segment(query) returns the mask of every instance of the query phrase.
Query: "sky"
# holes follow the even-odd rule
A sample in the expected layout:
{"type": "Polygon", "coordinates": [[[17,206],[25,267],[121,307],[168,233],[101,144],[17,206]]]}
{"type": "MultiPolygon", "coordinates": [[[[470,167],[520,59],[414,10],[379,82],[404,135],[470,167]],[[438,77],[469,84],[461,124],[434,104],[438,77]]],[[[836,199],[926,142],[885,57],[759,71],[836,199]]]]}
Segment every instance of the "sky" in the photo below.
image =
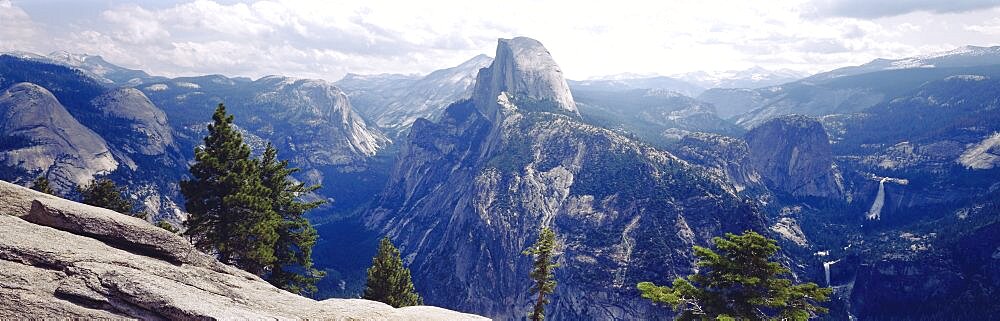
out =
{"type": "Polygon", "coordinates": [[[228,0],[148,1],[98,0],[0,0],[0,51],[25,51],[44,54],[58,50],[98,55],[115,64],[169,77],[211,74],[257,78],[271,74],[336,81],[347,73],[370,74],[383,73],[422,74],[456,65],[479,54],[494,55],[497,38],[525,36],[541,40],[570,80],[625,73],[673,75],[685,72],[739,70],[756,66],[813,73],[867,62],[876,58],[899,58],[950,50],[965,45],[1000,46],[1000,0],[765,0],[549,1],[527,0],[480,1],[406,1],[354,0],[334,1],[287,0],[236,1],[228,0]]]}

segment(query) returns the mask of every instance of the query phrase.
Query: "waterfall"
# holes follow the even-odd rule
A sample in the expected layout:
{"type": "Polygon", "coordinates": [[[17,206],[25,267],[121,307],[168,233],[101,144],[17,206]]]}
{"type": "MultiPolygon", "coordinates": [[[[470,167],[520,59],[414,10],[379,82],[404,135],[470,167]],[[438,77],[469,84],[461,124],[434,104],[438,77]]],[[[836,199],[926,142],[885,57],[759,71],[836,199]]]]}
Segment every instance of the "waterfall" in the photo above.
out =
{"type": "Polygon", "coordinates": [[[840,261],[839,258],[838,260],[825,262],[823,263],[825,278],[826,284],[827,286],[831,286],[830,275],[830,269],[832,265],[840,261]]]}
{"type": "Polygon", "coordinates": [[[884,184],[890,178],[886,177],[881,179],[879,185],[879,189],[876,198],[867,214],[867,219],[872,220],[878,220],[885,201],[885,197],[884,184]]]}

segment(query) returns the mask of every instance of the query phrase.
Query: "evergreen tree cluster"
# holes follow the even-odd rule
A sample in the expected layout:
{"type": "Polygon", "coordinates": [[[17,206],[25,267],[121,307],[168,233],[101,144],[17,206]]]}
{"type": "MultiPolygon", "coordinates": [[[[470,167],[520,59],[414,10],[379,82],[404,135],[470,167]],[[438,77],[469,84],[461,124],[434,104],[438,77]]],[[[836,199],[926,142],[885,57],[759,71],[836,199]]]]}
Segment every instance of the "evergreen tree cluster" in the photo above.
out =
{"type": "Polygon", "coordinates": [[[695,245],[694,250],[697,259],[698,272],[685,278],[676,278],[670,286],[658,286],[650,282],[642,282],[637,285],[643,297],[657,303],[669,304],[678,314],[675,320],[805,320],[829,311],[817,303],[829,300],[831,288],[822,288],[814,283],[794,284],[792,280],[781,277],[790,273],[789,269],[771,259],[778,251],[777,242],[752,231],[748,231],[741,235],[726,233],[725,238],[715,237],[712,241],[719,252],[695,245]]]}
{"type": "Polygon", "coordinates": [[[410,270],[403,265],[399,251],[392,243],[388,237],[384,237],[380,242],[377,254],[373,259],[371,267],[367,271],[367,280],[363,298],[365,299],[383,302],[397,308],[402,307],[419,305],[423,304],[423,300],[416,291],[412,282],[410,270]]]}
{"type": "Polygon", "coordinates": [[[32,184],[31,189],[36,191],[52,195],[56,195],[55,194],[50,185],[50,181],[44,176],[39,176],[34,180],[32,184]]]}
{"type": "Polygon", "coordinates": [[[300,294],[316,292],[315,284],[324,274],[312,267],[311,250],[317,239],[317,232],[303,216],[305,212],[320,205],[319,202],[304,203],[297,200],[302,194],[319,188],[294,182],[289,176],[299,169],[288,167],[288,162],[277,160],[277,151],[269,144],[261,160],[252,158],[249,146],[244,143],[241,135],[233,125],[233,115],[228,115],[223,104],[218,105],[203,145],[195,149],[195,163],[190,167],[191,179],[182,181],[180,185],[189,217],[185,224],[187,229],[184,233],[198,249],[215,254],[221,262],[233,265],[262,277],[278,287],[300,294]]]}

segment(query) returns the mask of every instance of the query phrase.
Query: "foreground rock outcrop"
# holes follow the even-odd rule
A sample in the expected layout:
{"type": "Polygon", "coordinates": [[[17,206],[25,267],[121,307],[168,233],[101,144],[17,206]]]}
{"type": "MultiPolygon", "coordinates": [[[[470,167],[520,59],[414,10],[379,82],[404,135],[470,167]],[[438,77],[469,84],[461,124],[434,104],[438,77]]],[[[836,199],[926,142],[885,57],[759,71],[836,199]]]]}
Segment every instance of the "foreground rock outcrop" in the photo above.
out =
{"type": "Polygon", "coordinates": [[[383,303],[357,299],[332,299],[316,301],[280,290],[251,274],[220,263],[210,256],[195,250],[186,240],[135,218],[39,193],[5,182],[0,182],[0,281],[0,319],[29,317],[36,318],[135,318],[153,320],[172,319],[293,319],[374,320],[486,320],[478,316],[425,306],[395,309],[383,303]]]}

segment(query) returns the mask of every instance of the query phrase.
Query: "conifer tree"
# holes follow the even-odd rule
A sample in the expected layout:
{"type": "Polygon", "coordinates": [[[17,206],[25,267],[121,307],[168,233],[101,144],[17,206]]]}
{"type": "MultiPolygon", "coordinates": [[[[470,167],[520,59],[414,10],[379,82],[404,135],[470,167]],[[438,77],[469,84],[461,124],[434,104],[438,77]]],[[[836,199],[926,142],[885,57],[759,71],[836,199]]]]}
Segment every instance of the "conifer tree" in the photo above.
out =
{"type": "Polygon", "coordinates": [[[134,205],[122,196],[122,191],[112,180],[105,178],[101,178],[95,180],[90,184],[85,187],[77,187],[82,197],[81,203],[108,209],[124,214],[141,218],[146,219],[146,214],[134,211],[134,205]]]}
{"type": "Polygon", "coordinates": [[[529,318],[534,321],[539,321],[544,320],[544,311],[545,307],[549,302],[548,296],[554,292],[556,284],[554,276],[554,270],[559,265],[554,263],[555,237],[554,231],[546,227],[540,231],[538,240],[529,249],[524,252],[525,255],[534,255],[533,267],[530,275],[535,284],[531,288],[531,295],[538,295],[532,311],[529,315],[529,318]]]}
{"type": "Polygon", "coordinates": [[[160,220],[155,223],[155,227],[156,226],[175,234],[179,232],[179,230],[165,220],[160,220]]]}
{"type": "Polygon", "coordinates": [[[31,188],[33,190],[52,195],[55,195],[53,190],[51,189],[49,180],[44,176],[38,176],[33,182],[31,188]]]}
{"type": "Polygon", "coordinates": [[[743,235],[726,234],[725,238],[712,238],[717,251],[695,245],[694,251],[697,258],[698,272],[685,278],[676,278],[670,286],[658,286],[650,282],[642,282],[637,285],[643,297],[657,303],[669,304],[678,314],[676,320],[807,320],[828,310],[816,304],[828,300],[832,290],[828,288],[821,288],[814,283],[796,284],[781,276],[791,274],[789,269],[771,259],[779,249],[777,242],[752,231],[746,231],[743,235]]]}
{"type": "Polygon", "coordinates": [[[411,278],[410,270],[404,266],[398,251],[387,236],[380,241],[378,252],[372,261],[372,266],[368,269],[366,287],[363,297],[365,299],[383,302],[397,308],[422,304],[422,299],[415,290],[411,278]]]}
{"type": "Polygon", "coordinates": [[[185,235],[189,236],[196,247],[204,251],[215,253],[221,262],[234,265],[257,275],[264,275],[268,267],[272,266],[276,259],[274,253],[278,227],[282,221],[269,202],[269,190],[262,184],[259,162],[250,158],[250,149],[243,141],[241,135],[232,124],[233,116],[227,114],[224,105],[220,103],[213,115],[213,123],[208,126],[209,133],[204,139],[204,145],[195,149],[195,163],[189,168],[193,179],[181,181],[181,191],[186,200],[185,206],[190,215],[187,221],[185,235]]]}
{"type": "Polygon", "coordinates": [[[298,171],[298,168],[288,168],[288,161],[277,159],[277,151],[269,142],[260,161],[261,180],[270,193],[269,198],[273,210],[282,219],[277,231],[278,236],[275,246],[276,261],[271,266],[267,281],[278,287],[299,294],[316,293],[316,284],[325,274],[315,269],[311,257],[312,249],[318,238],[317,232],[303,215],[307,211],[321,205],[323,201],[309,202],[300,202],[297,198],[306,193],[319,189],[319,185],[307,186],[303,183],[296,183],[289,176],[298,171]]]}

